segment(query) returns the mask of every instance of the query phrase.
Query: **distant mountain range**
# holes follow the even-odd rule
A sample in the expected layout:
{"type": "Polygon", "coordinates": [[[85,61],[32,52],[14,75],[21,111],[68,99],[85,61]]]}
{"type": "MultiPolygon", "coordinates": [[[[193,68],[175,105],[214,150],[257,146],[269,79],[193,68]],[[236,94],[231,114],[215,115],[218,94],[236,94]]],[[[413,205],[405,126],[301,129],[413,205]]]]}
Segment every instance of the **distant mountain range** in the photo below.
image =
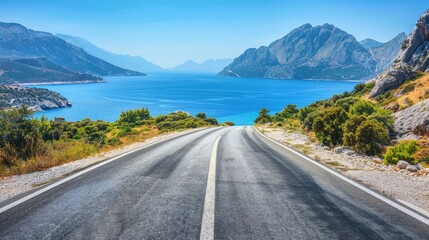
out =
{"type": "Polygon", "coordinates": [[[102,76],[132,76],[143,75],[145,74],[135,71],[133,71],[118,67],[96,57],[91,55],[84,50],[65,41],[49,33],[30,30],[19,24],[13,23],[6,23],[0,22],[0,53],[2,58],[9,57],[14,54],[18,57],[29,56],[44,57],[55,64],[70,70],[82,73],[91,74],[102,76]]]}
{"type": "Polygon", "coordinates": [[[253,48],[247,50],[219,73],[222,76],[280,79],[320,79],[353,80],[368,78],[393,61],[395,55],[399,50],[403,35],[401,34],[391,41],[387,43],[383,44],[373,40],[367,39],[360,43],[351,35],[344,31],[329,24],[325,24],[322,26],[313,26],[308,23],[294,30],[284,37],[272,43],[267,47],[263,46],[257,49],[253,48]]]}
{"type": "Polygon", "coordinates": [[[219,59],[215,60],[211,59],[205,61],[201,63],[197,63],[191,60],[189,60],[173,68],[167,70],[177,72],[199,73],[217,73],[223,69],[226,66],[232,63],[234,59],[230,59],[226,58],[227,59],[219,59]]]}
{"type": "Polygon", "coordinates": [[[134,56],[124,55],[112,53],[97,46],[91,42],[85,39],[68,35],[62,34],[56,34],[56,36],[74,45],[83,49],[90,54],[103,60],[116,65],[117,66],[124,68],[147,73],[148,72],[159,72],[164,70],[162,68],[139,56],[134,56]]]}
{"type": "Polygon", "coordinates": [[[377,47],[382,45],[383,43],[376,40],[369,38],[367,38],[359,42],[360,44],[366,48],[372,48],[377,47]]]}

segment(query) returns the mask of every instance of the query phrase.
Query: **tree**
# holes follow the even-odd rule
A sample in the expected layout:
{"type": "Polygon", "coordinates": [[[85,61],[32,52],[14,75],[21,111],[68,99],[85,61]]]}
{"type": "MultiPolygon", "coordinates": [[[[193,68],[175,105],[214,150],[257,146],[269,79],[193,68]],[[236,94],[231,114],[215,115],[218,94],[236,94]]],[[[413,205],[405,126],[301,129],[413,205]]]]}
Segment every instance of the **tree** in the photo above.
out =
{"type": "Polygon", "coordinates": [[[315,133],[317,138],[324,144],[330,146],[335,146],[342,143],[342,139],[343,135],[342,128],[343,124],[348,120],[348,116],[346,112],[342,108],[338,107],[334,107],[326,110],[322,112],[322,115],[316,118],[313,123],[312,128],[315,133]]]}
{"type": "Polygon", "coordinates": [[[150,119],[151,117],[148,108],[142,108],[133,110],[126,111],[121,113],[118,120],[119,123],[130,123],[141,124],[143,120],[150,119]]]}
{"type": "Polygon", "coordinates": [[[271,122],[271,116],[269,114],[270,110],[266,109],[267,108],[262,108],[259,112],[259,116],[253,121],[256,123],[264,124],[268,122],[271,122]]]}
{"type": "Polygon", "coordinates": [[[194,116],[201,119],[206,119],[207,118],[206,113],[202,112],[197,114],[194,116]]]}
{"type": "Polygon", "coordinates": [[[354,147],[356,144],[358,140],[356,136],[357,129],[358,129],[361,124],[365,121],[366,121],[366,117],[364,116],[351,116],[345,123],[343,126],[343,143],[345,146],[349,146],[354,147]]]}
{"type": "Polygon", "coordinates": [[[286,119],[295,117],[299,110],[297,109],[295,104],[289,104],[280,112],[275,114],[272,118],[275,122],[281,122],[285,120],[286,119]]]}
{"type": "Polygon", "coordinates": [[[369,155],[374,155],[380,153],[381,148],[380,144],[386,143],[390,138],[386,128],[380,123],[374,120],[366,120],[357,128],[356,133],[356,141],[355,148],[358,152],[363,153],[369,155]]]}

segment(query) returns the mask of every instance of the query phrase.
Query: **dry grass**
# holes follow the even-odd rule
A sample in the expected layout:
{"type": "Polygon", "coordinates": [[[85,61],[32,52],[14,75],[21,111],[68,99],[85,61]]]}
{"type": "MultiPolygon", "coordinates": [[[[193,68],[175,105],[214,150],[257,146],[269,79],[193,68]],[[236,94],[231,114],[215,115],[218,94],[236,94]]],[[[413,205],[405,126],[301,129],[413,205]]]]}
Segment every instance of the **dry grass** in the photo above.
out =
{"type": "MultiPolygon", "coordinates": [[[[98,148],[93,145],[85,143],[81,141],[71,141],[63,142],[65,141],[50,143],[46,143],[47,147],[46,155],[40,156],[36,156],[35,158],[24,161],[17,160],[16,166],[8,167],[0,164],[0,177],[3,177],[40,171],[56,166],[71,162],[98,154],[102,154],[109,151],[114,150],[133,143],[142,142],[148,139],[159,135],[160,133],[156,126],[150,127],[144,126],[136,128],[136,131],[134,135],[127,135],[120,138],[121,142],[116,145],[105,145],[101,148],[98,148]]],[[[112,133],[110,137],[115,136],[112,133]]]]}
{"type": "Polygon", "coordinates": [[[415,80],[408,83],[403,84],[401,87],[396,90],[395,91],[396,94],[405,88],[410,84],[414,84],[415,85],[415,89],[413,91],[409,92],[398,98],[396,102],[402,107],[407,107],[410,105],[406,103],[408,102],[412,102],[410,103],[415,104],[429,98],[429,96],[427,92],[429,89],[429,74],[425,74],[425,75],[415,80]]]}

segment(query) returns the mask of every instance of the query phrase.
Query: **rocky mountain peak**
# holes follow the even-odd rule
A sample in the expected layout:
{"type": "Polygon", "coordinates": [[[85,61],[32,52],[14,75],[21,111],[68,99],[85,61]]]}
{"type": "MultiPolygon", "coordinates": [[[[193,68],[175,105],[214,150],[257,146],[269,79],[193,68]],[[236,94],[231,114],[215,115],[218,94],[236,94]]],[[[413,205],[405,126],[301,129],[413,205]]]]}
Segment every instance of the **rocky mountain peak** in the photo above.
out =
{"type": "Polygon", "coordinates": [[[402,44],[401,48],[392,66],[386,70],[374,79],[375,83],[375,86],[371,92],[369,97],[375,97],[392,88],[395,88],[401,85],[405,80],[414,76],[418,71],[429,72],[429,9],[420,17],[411,33],[408,37],[402,44]]]}

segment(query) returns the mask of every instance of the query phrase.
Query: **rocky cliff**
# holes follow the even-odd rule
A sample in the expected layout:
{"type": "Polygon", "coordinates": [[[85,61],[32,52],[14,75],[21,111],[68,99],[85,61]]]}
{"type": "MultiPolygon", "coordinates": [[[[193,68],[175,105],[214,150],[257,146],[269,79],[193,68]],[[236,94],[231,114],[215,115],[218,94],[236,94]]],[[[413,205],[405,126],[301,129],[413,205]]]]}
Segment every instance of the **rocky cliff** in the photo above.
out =
{"type": "Polygon", "coordinates": [[[429,72],[429,55],[428,51],[429,47],[429,11],[426,11],[418,20],[412,32],[403,43],[399,52],[392,66],[374,79],[375,85],[370,94],[370,97],[375,97],[385,92],[390,89],[400,86],[406,79],[414,77],[419,72],[429,72]]]}
{"type": "Polygon", "coordinates": [[[1,52],[7,52],[9,56],[11,52],[20,55],[28,55],[47,58],[52,62],[67,69],[78,72],[103,76],[113,75],[118,76],[128,76],[145,75],[138,72],[125,69],[118,67],[91,55],[82,49],[71,44],[49,33],[30,30],[21,25],[14,23],[4,23],[0,22],[0,46],[1,52]]]}
{"type": "Polygon", "coordinates": [[[65,98],[58,93],[46,89],[36,88],[29,88],[13,85],[0,85],[0,109],[5,110],[3,109],[16,108],[20,107],[25,104],[36,111],[39,111],[57,108],[68,107],[72,104],[65,98]]]}
{"type": "Polygon", "coordinates": [[[329,24],[314,27],[308,23],[294,30],[284,37],[274,42],[267,47],[248,49],[221,72],[219,74],[225,76],[235,76],[265,78],[296,79],[359,79],[369,75],[375,71],[378,63],[373,59],[370,52],[366,49],[351,35],[329,24]]]}

